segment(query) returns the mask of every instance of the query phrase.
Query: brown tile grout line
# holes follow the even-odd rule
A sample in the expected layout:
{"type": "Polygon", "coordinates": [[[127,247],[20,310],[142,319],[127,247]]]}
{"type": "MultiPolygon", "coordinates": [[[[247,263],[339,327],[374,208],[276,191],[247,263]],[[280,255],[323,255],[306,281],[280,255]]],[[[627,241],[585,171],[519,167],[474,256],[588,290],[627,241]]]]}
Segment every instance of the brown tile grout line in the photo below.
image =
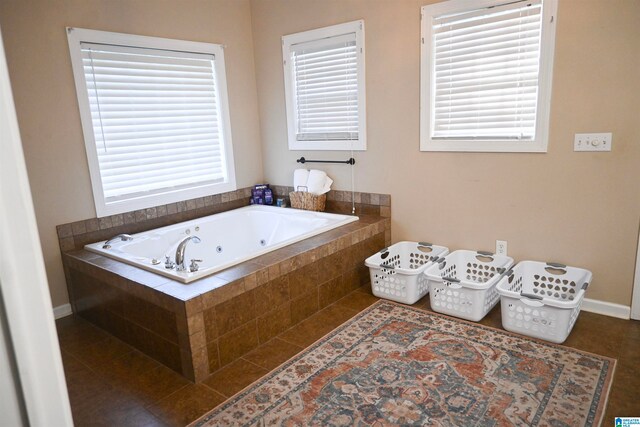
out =
{"type": "MultiPolygon", "coordinates": [[[[121,342],[127,346],[131,348],[131,350],[116,357],[112,360],[117,360],[123,358],[132,354],[138,352],[149,358],[155,362],[159,364],[159,366],[155,366],[150,368],[146,370],[138,371],[136,372],[141,373],[151,371],[165,365],[146,355],[138,350],[127,343],[114,336],[112,338],[117,340],[121,342]]],[[[82,359],[79,356],[68,350],[61,349],[61,351],[65,353],[70,356],[99,377],[103,381],[111,384],[111,382],[100,372],[88,364],[82,359]]],[[[91,345],[99,344],[103,341],[107,340],[109,338],[105,338],[94,343],[90,344],[91,345]]]]}
{"type": "MultiPolygon", "coordinates": [[[[123,341],[117,337],[102,329],[92,324],[90,325],[98,329],[102,332],[109,334],[109,336],[102,338],[87,345],[83,346],[84,348],[102,343],[106,341],[111,338],[121,342],[122,343],[131,348],[131,350],[121,355],[114,358],[114,360],[119,359],[134,352],[135,351],[139,351],[129,344],[123,341]]],[[[82,359],[71,351],[63,348],[58,339],[60,351],[65,353],[70,356],[71,356],[93,372],[99,375],[102,375],[90,366],[82,359]]],[[[89,323],[86,319],[82,319],[82,321],[89,323]]]]}
{"type": "MultiPolygon", "coordinates": [[[[228,400],[230,396],[228,396],[222,392],[210,386],[204,382],[202,382],[198,384],[201,384],[207,388],[219,394],[224,397],[225,400],[224,401],[228,400]]],[[[208,411],[214,409],[220,405],[216,405],[215,407],[208,410],[208,411]]],[[[224,403],[223,401],[221,404],[224,403]]]]}
{"type": "MultiPolygon", "coordinates": [[[[141,350],[121,339],[116,336],[111,332],[89,321],[74,313],[71,314],[80,317],[84,321],[90,324],[101,331],[106,333],[110,336],[102,340],[105,340],[110,337],[115,338],[139,352],[165,366],[163,363],[154,359],[141,350]]],[[[141,325],[137,322],[133,321],[129,321],[146,332],[167,343],[172,346],[175,346],[179,348],[179,343],[170,341],[170,340],[156,332],[150,329],[145,325],[141,325]]],[[[93,267],[101,268],[114,274],[119,275],[118,273],[103,268],[92,264],[93,267]]],[[[115,315],[121,318],[123,317],[117,313],[114,313],[111,309],[110,311],[115,315]]],[[[163,308],[164,310],[169,311],[169,310],[163,308]]],[[[132,281],[134,280],[128,279],[126,279],[132,281]]],[[[93,343],[89,345],[93,345],[93,343]]]]}
{"type": "MultiPolygon", "coordinates": [[[[167,399],[182,390],[190,386],[200,384],[211,390],[224,398],[224,402],[246,388],[245,386],[239,391],[229,396],[203,382],[198,383],[194,383],[190,382],[182,386],[167,395],[152,401],[150,403],[140,405],[140,407],[147,410],[157,417],[162,417],[162,413],[161,415],[151,409],[162,401],[167,399]]],[[[72,352],[61,348],[61,350],[99,378],[101,382],[108,384],[118,390],[119,388],[102,373],[85,363],[82,359],[72,352]]],[[[109,336],[98,340],[88,345],[93,345],[98,344],[111,338],[121,342],[132,349],[131,350],[115,358],[115,360],[124,358],[139,350],[136,349],[129,344],[116,337],[109,334],[109,336]]],[[[277,339],[297,347],[301,347],[300,351],[288,358],[284,363],[293,358],[310,346],[300,346],[281,337],[281,335],[301,324],[302,322],[294,325],[272,338],[277,339]]],[[[271,369],[266,368],[244,358],[246,354],[238,358],[259,368],[267,370],[267,373],[248,384],[249,386],[280,367],[282,363],[271,369]]],[[[318,314],[333,306],[339,306],[352,312],[356,315],[360,311],[338,304],[344,297],[323,308],[314,314],[318,314]]],[[[160,364],[159,366],[153,367],[142,372],[149,372],[166,366],[152,358],[151,359],[160,364]]],[[[345,297],[355,292],[359,292],[363,286],[361,286],[344,296],[345,297]]],[[[322,339],[327,334],[323,334],[319,339],[322,339]]],[[[354,316],[352,316],[344,321],[346,322],[354,316]]],[[[208,409],[208,411],[215,409],[215,407],[208,409]]],[[[343,322],[335,327],[338,327],[345,322],[343,322]]],[[[97,327],[92,325],[102,331],[102,328],[97,327]]],[[[214,371],[209,377],[215,374],[214,371]]],[[[264,344],[257,348],[261,348],[264,344]]]]}
{"type": "MultiPolygon", "coordinates": [[[[137,372],[138,373],[150,372],[159,369],[163,367],[175,372],[160,362],[143,353],[132,346],[116,337],[109,334],[110,336],[94,342],[90,345],[98,344],[110,338],[116,339],[132,349],[131,350],[113,359],[114,360],[121,359],[134,353],[138,352],[144,356],[149,358],[159,365],[137,372]]],[[[105,383],[112,387],[118,391],[122,391],[121,388],[108,379],[105,375],[89,365],[83,360],[75,354],[70,351],[60,348],[61,352],[65,353],[92,373],[103,383],[105,383]]],[[[165,396],[146,404],[141,402],[140,408],[148,410],[153,413],[153,415],[157,417],[160,415],[150,410],[151,406],[190,385],[194,385],[189,382],[189,383],[182,386],[165,396]]],[[[99,326],[98,329],[102,330],[99,326]]],[[[126,389],[124,391],[128,393],[126,389]]],[[[83,318],[82,320],[86,322],[83,318]]]]}
{"type": "MultiPolygon", "coordinates": [[[[300,346],[281,337],[283,334],[299,325],[309,319],[307,318],[301,322],[288,328],[268,341],[252,350],[215,372],[210,374],[207,378],[209,378],[237,361],[241,359],[246,362],[261,369],[268,370],[265,374],[250,382],[247,386],[249,386],[280,367],[280,366],[298,355],[310,346],[300,346]],[[262,347],[269,342],[276,339],[278,339],[286,343],[300,348],[300,350],[283,362],[271,369],[265,367],[257,364],[245,358],[246,355],[262,347]]],[[[231,395],[227,395],[221,391],[214,388],[206,383],[205,381],[199,383],[225,397],[225,401],[234,396],[246,388],[246,386],[231,395]]],[[[354,316],[360,311],[338,304],[341,299],[323,308],[314,314],[315,315],[333,306],[340,306],[340,307],[354,312],[354,316]]],[[[359,290],[360,286],[358,289],[352,291],[348,294],[345,297],[359,290]]],[[[336,326],[337,328],[344,323],[343,322],[336,326]]],[[[324,338],[325,334],[324,333],[320,339],[324,338]]],[[[209,411],[215,409],[215,407],[209,410],[209,411]]]]}
{"type": "MultiPolygon", "coordinates": [[[[302,347],[302,351],[303,351],[325,336],[336,328],[340,326],[351,318],[348,319],[338,325],[330,331],[323,335],[311,344],[306,346],[301,346],[282,337],[285,333],[297,327],[308,320],[312,317],[317,315],[333,306],[339,306],[338,302],[343,298],[340,299],[324,307],[305,319],[283,331],[279,334],[272,338],[273,339],[277,338],[287,343],[298,347],[302,347]]],[[[340,305],[340,307],[355,312],[354,316],[359,313],[359,311],[351,308],[340,305]]],[[[357,292],[357,289],[345,295],[345,297],[349,295],[354,292],[357,292]]],[[[268,371],[271,372],[279,367],[279,365],[275,368],[268,371]]],[[[243,358],[247,353],[239,358],[243,358]]],[[[296,356],[292,356],[289,360],[296,356]]]]}
{"type": "MultiPolygon", "coordinates": [[[[154,401],[146,406],[144,406],[144,409],[148,410],[151,414],[160,420],[160,421],[165,422],[165,417],[161,414],[155,411],[154,410],[154,406],[159,406],[158,403],[172,396],[182,390],[194,384],[189,383],[179,388],[168,395],[164,397],[154,401]]],[[[171,425],[166,423],[164,424],[171,425]]]]}
{"type": "MultiPolygon", "coordinates": [[[[228,398],[227,396],[201,382],[202,383],[193,383],[189,382],[189,383],[177,389],[171,393],[159,399],[154,401],[148,405],[144,407],[147,410],[162,421],[165,421],[163,414],[154,411],[154,407],[160,406],[159,403],[163,401],[167,400],[182,390],[188,387],[193,386],[201,385],[219,395],[224,399],[220,404],[224,403],[228,398]]],[[[218,404],[212,408],[208,409],[207,408],[207,412],[219,406],[218,404]]],[[[203,415],[198,415],[196,419],[200,417],[203,415]]],[[[189,423],[195,421],[195,419],[188,422],[189,423]]]]}
{"type": "MultiPolygon", "coordinates": [[[[247,386],[232,394],[228,395],[210,386],[204,382],[196,383],[189,383],[182,386],[165,396],[146,404],[140,405],[141,408],[150,412],[154,416],[163,421],[163,415],[153,410],[155,406],[159,406],[160,402],[168,399],[185,388],[199,384],[219,395],[225,400],[219,404],[222,404],[249,386],[280,367],[284,363],[297,356],[310,346],[302,347],[279,336],[298,325],[294,325],[271,339],[277,339],[297,347],[301,347],[299,351],[290,357],[284,362],[271,369],[266,368],[250,361],[244,358],[245,354],[239,358],[248,363],[261,369],[267,370],[267,373],[250,382],[247,386]]],[[[84,361],[70,351],[62,350],[91,372],[97,375],[101,382],[114,386],[112,382],[107,379],[104,375],[85,363],[84,361]]],[[[353,311],[355,316],[359,311],[339,304],[344,297],[339,300],[318,311],[317,314],[333,306],[339,306],[350,311],[353,311]]],[[[137,350],[125,342],[116,337],[112,337],[132,348],[132,350],[119,356],[114,359],[120,359],[130,355],[137,350]]],[[[110,337],[106,337],[91,344],[92,345],[105,341],[110,337]]],[[[159,367],[151,368],[144,372],[150,371],[161,368],[164,365],[160,363],[159,367]]],[[[353,293],[361,290],[362,286],[357,289],[344,296],[345,297],[353,293]]],[[[208,412],[214,409],[219,405],[214,406],[206,411],[208,412]]],[[[203,415],[203,414],[195,418],[197,419],[203,415]]],[[[320,339],[324,338],[324,333],[320,339]]],[[[353,317],[348,318],[345,322],[353,317]]],[[[342,322],[338,327],[344,323],[342,322]]]]}
{"type": "MultiPolygon", "coordinates": [[[[245,358],[245,356],[259,349],[269,343],[275,340],[279,340],[285,343],[292,345],[292,346],[300,348],[298,352],[291,356],[286,360],[288,360],[296,356],[306,348],[302,347],[296,344],[291,343],[283,339],[278,335],[272,338],[260,346],[253,349],[244,355],[239,358],[243,360],[252,364],[268,371],[267,374],[281,365],[277,365],[274,369],[267,368],[269,367],[262,366],[245,358]]],[[[293,328],[293,326],[290,328],[289,329],[293,328]]],[[[287,331],[283,331],[283,333],[287,331]]]]}
{"type": "MultiPolygon", "coordinates": [[[[324,311],[333,306],[339,306],[350,311],[354,311],[356,315],[365,309],[359,310],[340,304],[341,301],[350,295],[358,292],[363,293],[369,295],[366,291],[362,290],[368,285],[362,285],[352,291],[348,293],[344,296],[319,310],[311,316],[283,331],[272,339],[279,339],[289,344],[293,345],[297,347],[301,347],[300,345],[287,340],[287,339],[280,337],[288,331],[297,327],[304,322],[308,320],[312,317],[324,311]]],[[[327,334],[323,334],[318,340],[314,341],[314,343],[325,337],[329,333],[349,320],[354,316],[348,319],[338,325],[329,332],[327,334]]],[[[314,344],[313,343],[307,346],[303,346],[301,352],[314,344]]],[[[270,372],[278,368],[277,367],[269,371],[270,372]]],[[[296,356],[293,356],[287,360],[289,360],[296,356]]],[[[244,354],[243,356],[240,358],[244,358],[244,354]]]]}
{"type": "MultiPolygon", "coordinates": [[[[275,336],[258,347],[246,353],[238,359],[242,359],[247,362],[253,365],[263,369],[267,370],[267,374],[268,373],[277,368],[281,364],[278,364],[275,368],[271,369],[260,365],[245,358],[249,354],[263,347],[267,344],[279,338],[279,340],[295,346],[296,347],[301,347],[299,351],[294,355],[291,356],[288,360],[294,357],[300,352],[304,350],[304,347],[288,342],[281,338],[280,334],[275,336]]],[[[295,325],[280,333],[282,334],[296,326],[295,325]]]]}
{"type": "MultiPolygon", "coordinates": [[[[282,363],[271,369],[264,367],[245,358],[245,356],[257,350],[273,340],[278,339],[286,343],[300,348],[300,350],[289,358],[283,363],[295,357],[309,346],[301,346],[280,337],[288,331],[298,326],[310,318],[308,318],[288,328],[261,345],[251,350],[232,362],[222,367],[217,371],[210,374],[207,378],[209,378],[237,361],[241,359],[246,362],[247,362],[256,367],[267,370],[266,375],[278,368],[282,363]]],[[[357,310],[338,304],[340,300],[336,301],[313,314],[312,316],[318,314],[332,306],[337,305],[348,310],[358,312],[357,310]]],[[[237,392],[229,396],[214,388],[205,383],[206,380],[199,383],[225,396],[227,399],[237,394],[237,392]]],[[[264,376],[264,375],[249,383],[252,384],[264,376]]],[[[358,290],[357,289],[344,296],[345,297],[358,290]]]]}
{"type": "MultiPolygon", "coordinates": [[[[114,388],[114,384],[106,378],[103,374],[99,372],[94,368],[90,366],[83,360],[76,355],[69,351],[61,348],[60,351],[66,354],[67,357],[70,357],[89,371],[97,378],[99,379],[101,383],[104,383],[114,388]]],[[[128,356],[136,350],[132,348],[132,350],[116,358],[117,360],[121,357],[128,356]]],[[[102,340],[95,342],[98,343],[104,340],[102,340]]],[[[150,372],[153,369],[149,369],[150,372]]],[[[129,345],[124,343],[130,347],[129,345]]]]}
{"type": "MultiPolygon", "coordinates": [[[[307,349],[326,337],[326,336],[361,312],[341,305],[340,307],[353,312],[354,314],[326,333],[309,345],[304,347],[297,353],[275,367],[269,370],[263,375],[248,384],[230,396],[228,396],[214,389],[203,382],[199,383],[225,397],[224,401],[214,407],[209,409],[203,414],[199,415],[196,419],[191,421],[191,423],[198,420],[207,414],[226,402],[231,398],[241,393],[266,376],[272,373],[307,349]]],[[[289,328],[273,338],[273,339],[278,338],[283,341],[296,346],[302,347],[279,336],[297,326],[301,323],[300,323],[289,328]]],[[[339,305],[338,300],[318,311],[314,315],[335,305],[335,306],[339,305]]],[[[244,359],[244,355],[239,358],[247,362],[262,369],[266,369],[252,362],[244,359]]],[[[344,296],[358,291],[357,289],[344,296]]],[[[305,321],[309,319],[308,317],[305,321]]]]}
{"type": "MultiPolygon", "coordinates": [[[[272,371],[248,360],[244,359],[244,357],[240,357],[232,362],[216,371],[208,376],[207,379],[214,375],[218,373],[222,370],[228,367],[232,364],[240,360],[248,363],[261,369],[267,370],[267,372],[259,377],[255,380],[250,382],[249,385],[253,384],[254,382],[258,381],[263,377],[272,371]]],[[[210,389],[225,397],[225,401],[231,397],[238,393],[237,391],[231,395],[227,395],[221,391],[207,384],[206,380],[196,384],[201,384],[210,389]]],[[[208,410],[209,411],[216,408],[215,407],[208,410]]],[[[219,404],[225,403],[223,401],[219,404]]],[[[240,390],[242,390],[246,387],[244,387],[240,390]]]]}
{"type": "MultiPolygon", "coordinates": [[[[100,382],[108,385],[113,388],[113,384],[108,381],[102,374],[98,372],[93,368],[85,363],[84,361],[74,354],[69,351],[60,348],[61,353],[65,353],[67,357],[71,357],[73,359],[78,363],[84,368],[86,369],[96,377],[99,378],[100,382]]],[[[63,371],[65,371],[65,382],[66,380],[66,372],[64,369],[64,363],[63,365],[63,371]]],[[[97,341],[96,343],[100,342],[107,339],[106,337],[105,339],[97,341]]],[[[133,350],[125,354],[127,355],[133,352],[133,350]]],[[[68,385],[67,383],[67,395],[68,393],[68,385]]]]}
{"type": "MultiPolygon", "coordinates": [[[[74,354],[67,350],[65,350],[61,348],[60,351],[66,355],[68,357],[70,357],[87,369],[93,373],[98,374],[94,369],[87,365],[84,361],[74,354]]],[[[64,362],[63,364],[63,369],[64,367],[64,362]]]]}

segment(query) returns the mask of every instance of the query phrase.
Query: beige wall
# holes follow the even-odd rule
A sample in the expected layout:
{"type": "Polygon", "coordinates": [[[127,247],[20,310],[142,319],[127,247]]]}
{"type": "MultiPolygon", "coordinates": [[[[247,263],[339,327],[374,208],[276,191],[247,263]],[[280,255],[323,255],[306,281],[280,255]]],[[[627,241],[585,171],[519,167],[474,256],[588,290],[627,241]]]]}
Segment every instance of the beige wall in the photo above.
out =
{"type": "Polygon", "coordinates": [[[238,0],[182,1],[145,0],[0,0],[0,24],[5,45],[13,91],[53,303],[55,307],[68,301],[55,227],[59,224],[95,217],[95,213],[65,30],[67,26],[224,44],[231,119],[238,188],[253,185],[263,177],[259,135],[250,6],[248,1],[238,0]]]}
{"type": "MultiPolygon", "coordinates": [[[[333,153],[289,151],[287,145],[281,46],[282,35],[358,19],[365,19],[368,151],[356,154],[355,178],[357,191],[391,193],[393,240],[428,240],[454,248],[494,249],[496,239],[508,240],[509,254],[517,259],[553,260],[591,269],[595,278],[587,297],[630,305],[640,210],[640,78],[640,2],[633,0],[559,0],[549,147],[547,154],[419,153],[419,104],[420,6],[429,1],[392,0],[251,0],[251,10],[265,174],[266,181],[289,185],[298,156],[348,158],[347,153],[333,153]],[[613,132],[613,152],[600,154],[573,153],[573,135],[577,132],[613,132]]],[[[326,167],[339,189],[350,189],[350,174],[347,166],[326,167]]]]}
{"type": "MultiPolygon", "coordinates": [[[[455,248],[493,249],[496,238],[509,241],[509,253],[517,259],[555,260],[592,269],[596,278],[587,296],[626,305],[630,302],[640,209],[640,109],[638,104],[640,57],[640,2],[633,0],[560,0],[549,150],[548,154],[419,153],[419,9],[427,1],[401,0],[212,0],[208,1],[98,0],[0,0],[0,18],[32,191],[54,306],[66,303],[67,297],[54,225],[95,216],[64,26],[71,26],[225,44],[232,126],[239,188],[265,179],[276,184],[289,184],[297,156],[346,158],[345,153],[290,152],[287,148],[280,39],[281,35],[362,18],[366,27],[368,151],[356,154],[356,190],[393,194],[393,239],[431,240],[455,248]],[[603,154],[573,153],[572,144],[574,132],[613,132],[613,152],[603,154]]],[[[350,174],[347,166],[326,167],[338,189],[350,189],[350,174]]]]}

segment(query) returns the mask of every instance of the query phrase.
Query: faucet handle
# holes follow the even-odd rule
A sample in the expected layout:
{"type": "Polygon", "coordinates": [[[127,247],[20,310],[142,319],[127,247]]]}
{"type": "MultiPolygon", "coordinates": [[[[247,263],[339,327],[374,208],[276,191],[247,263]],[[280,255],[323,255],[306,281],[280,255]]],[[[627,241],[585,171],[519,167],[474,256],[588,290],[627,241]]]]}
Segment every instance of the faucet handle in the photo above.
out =
{"type": "Polygon", "coordinates": [[[203,262],[203,260],[199,259],[191,259],[190,268],[189,266],[190,272],[194,272],[198,271],[199,267],[198,262],[203,262]]]}
{"type": "Polygon", "coordinates": [[[168,269],[172,269],[174,268],[176,264],[170,258],[170,256],[166,255],[165,258],[165,268],[168,269]]]}

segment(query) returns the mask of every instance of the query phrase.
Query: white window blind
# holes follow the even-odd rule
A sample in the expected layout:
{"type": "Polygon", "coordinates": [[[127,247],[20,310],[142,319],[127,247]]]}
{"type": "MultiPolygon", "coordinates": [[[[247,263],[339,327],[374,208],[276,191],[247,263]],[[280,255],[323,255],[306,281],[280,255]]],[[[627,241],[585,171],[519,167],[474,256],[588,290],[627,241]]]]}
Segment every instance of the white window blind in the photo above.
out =
{"type": "Polygon", "coordinates": [[[91,43],[81,43],[81,55],[104,197],[106,202],[127,198],[225,181],[227,176],[220,98],[215,69],[215,55],[91,43]]]}
{"type": "Polygon", "coordinates": [[[289,148],[293,150],[366,150],[366,117],[364,57],[364,21],[355,21],[284,36],[282,39],[286,110],[289,148]]]}
{"type": "Polygon", "coordinates": [[[291,49],[291,60],[293,69],[295,93],[296,137],[297,141],[320,140],[357,140],[359,127],[358,118],[358,66],[355,33],[294,45],[291,49]]]}
{"type": "Polygon", "coordinates": [[[435,16],[432,20],[432,47],[433,85],[431,138],[436,139],[492,139],[531,140],[535,139],[539,79],[541,40],[541,4],[538,0],[511,3],[470,11],[435,16]]]}

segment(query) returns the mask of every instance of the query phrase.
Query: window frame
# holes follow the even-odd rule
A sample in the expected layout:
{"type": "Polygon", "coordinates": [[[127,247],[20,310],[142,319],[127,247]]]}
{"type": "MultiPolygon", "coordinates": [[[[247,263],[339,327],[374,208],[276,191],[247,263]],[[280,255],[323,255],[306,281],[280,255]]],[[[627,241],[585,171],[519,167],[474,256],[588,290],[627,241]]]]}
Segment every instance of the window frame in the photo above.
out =
{"type": "Polygon", "coordinates": [[[433,48],[432,17],[444,14],[457,13],[486,8],[493,6],[508,4],[510,0],[449,0],[421,7],[420,110],[420,151],[439,152],[520,152],[547,153],[552,89],[552,81],[557,15],[557,0],[542,0],[539,79],[538,77],[538,97],[536,109],[535,139],[530,140],[466,139],[432,139],[431,131],[433,121],[432,94],[434,90],[434,63],[431,59],[433,48]]]}
{"type": "Polygon", "coordinates": [[[340,151],[365,151],[367,147],[366,126],[366,91],[365,68],[365,45],[364,20],[359,20],[316,29],[283,36],[282,41],[285,99],[287,126],[288,144],[289,150],[340,151]],[[296,115],[293,72],[290,59],[291,55],[291,47],[296,44],[310,42],[332,37],[342,36],[351,33],[355,33],[357,56],[358,104],[358,140],[345,139],[341,140],[312,140],[298,141],[296,137],[297,122],[296,115]]]}
{"type": "Polygon", "coordinates": [[[68,42],[84,139],[96,213],[97,217],[102,217],[215,194],[236,190],[236,181],[228,98],[225,61],[223,45],[127,34],[78,28],[67,27],[68,42]],[[215,55],[214,68],[220,107],[222,146],[225,156],[224,162],[227,173],[225,182],[196,185],[175,189],[167,188],[159,192],[107,202],[104,195],[91,113],[81,51],[81,43],[91,43],[154,49],[215,55]]]}

